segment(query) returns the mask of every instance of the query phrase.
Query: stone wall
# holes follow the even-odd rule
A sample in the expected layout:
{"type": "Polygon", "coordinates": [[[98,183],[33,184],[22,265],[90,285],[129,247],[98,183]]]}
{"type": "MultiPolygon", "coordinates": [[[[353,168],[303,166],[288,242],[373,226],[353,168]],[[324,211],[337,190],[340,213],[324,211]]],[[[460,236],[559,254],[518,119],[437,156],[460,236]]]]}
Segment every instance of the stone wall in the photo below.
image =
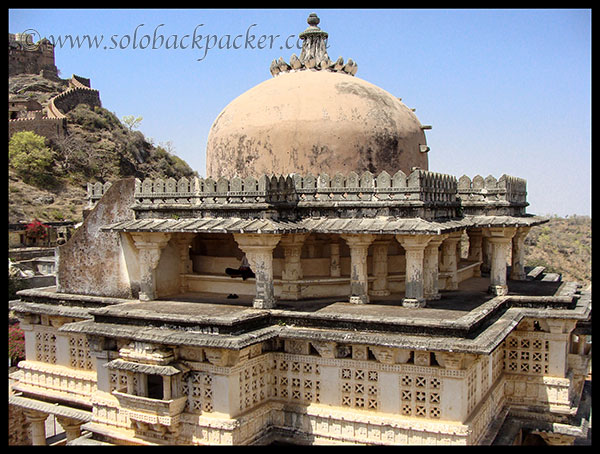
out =
{"type": "Polygon", "coordinates": [[[64,118],[64,115],[74,108],[79,104],[85,103],[91,107],[101,107],[101,104],[98,90],[92,89],[79,84],[80,86],[76,86],[68,89],[50,100],[48,107],[48,116],[58,118],[64,118]]]}
{"type": "Polygon", "coordinates": [[[119,297],[132,297],[132,286],[135,290],[135,285],[130,282],[126,263],[121,250],[121,236],[117,233],[99,231],[102,226],[115,222],[133,219],[133,213],[129,208],[133,202],[134,184],[133,178],[118,181],[112,185],[107,194],[86,217],[82,225],[74,234],[67,243],[57,248],[57,288],[59,292],[67,292],[119,297]]]}
{"type": "Polygon", "coordinates": [[[66,129],[66,120],[63,118],[38,118],[32,119],[27,118],[21,119],[9,120],[8,124],[9,128],[9,139],[14,133],[25,131],[32,131],[37,134],[52,140],[64,137],[66,129]]]}

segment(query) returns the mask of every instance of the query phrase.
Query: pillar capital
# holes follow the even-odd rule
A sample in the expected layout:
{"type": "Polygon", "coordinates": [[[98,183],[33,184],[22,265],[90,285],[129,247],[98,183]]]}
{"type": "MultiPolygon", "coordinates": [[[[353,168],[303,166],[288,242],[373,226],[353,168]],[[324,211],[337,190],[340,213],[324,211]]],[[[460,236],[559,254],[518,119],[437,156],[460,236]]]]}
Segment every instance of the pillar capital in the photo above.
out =
{"type": "Polygon", "coordinates": [[[57,421],[64,429],[66,434],[67,442],[73,441],[81,435],[81,425],[85,423],[84,421],[78,420],[71,418],[63,416],[56,416],[57,421]]]}
{"type": "Polygon", "coordinates": [[[346,241],[350,248],[355,247],[367,247],[376,239],[376,235],[372,234],[342,234],[339,236],[346,241]]]}
{"type": "Polygon", "coordinates": [[[515,234],[517,227],[484,227],[482,230],[485,237],[491,242],[500,242],[505,243],[512,238],[515,234]]]}
{"type": "Polygon", "coordinates": [[[432,236],[426,247],[437,248],[448,238],[448,234],[442,234],[440,235],[432,236]]]}
{"type": "Polygon", "coordinates": [[[298,246],[302,247],[306,239],[310,235],[307,233],[294,233],[292,234],[283,234],[280,239],[279,243],[284,247],[290,247],[298,246]]]}
{"type": "Polygon", "coordinates": [[[170,239],[171,237],[171,233],[157,232],[131,232],[130,234],[133,240],[136,247],[141,249],[164,248],[170,239]]]}
{"type": "Polygon", "coordinates": [[[455,231],[445,234],[444,242],[445,241],[450,242],[455,244],[460,241],[463,233],[463,230],[457,230],[459,231],[455,231]]]}
{"type": "Polygon", "coordinates": [[[397,240],[402,246],[405,250],[423,250],[434,236],[432,235],[419,234],[411,235],[407,235],[397,234],[396,237],[397,240]]]}
{"type": "Polygon", "coordinates": [[[282,234],[262,234],[254,233],[250,234],[242,233],[233,233],[234,239],[240,248],[245,252],[248,250],[274,249],[282,238],[282,234]]]}

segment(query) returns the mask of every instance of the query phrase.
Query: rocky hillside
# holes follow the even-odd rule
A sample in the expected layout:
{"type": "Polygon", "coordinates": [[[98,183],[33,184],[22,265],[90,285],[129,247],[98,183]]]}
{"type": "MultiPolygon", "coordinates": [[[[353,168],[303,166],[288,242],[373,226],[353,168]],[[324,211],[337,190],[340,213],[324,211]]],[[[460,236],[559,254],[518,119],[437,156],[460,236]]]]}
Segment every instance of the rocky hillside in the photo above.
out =
{"type": "Polygon", "coordinates": [[[592,275],[591,270],[591,218],[586,216],[571,216],[563,218],[554,216],[548,223],[532,228],[525,241],[526,266],[544,266],[547,272],[561,273],[563,280],[572,280],[580,282],[585,287],[591,284],[592,275]]]}
{"type": "MultiPolygon", "coordinates": [[[[53,154],[54,164],[47,169],[50,174],[43,185],[24,181],[13,165],[9,165],[9,222],[29,221],[35,218],[45,221],[71,220],[78,221],[82,219],[81,213],[84,208],[87,182],[104,182],[132,176],[142,179],[148,177],[177,178],[190,177],[196,174],[183,160],[148,141],[141,132],[129,129],[109,109],[79,104],[76,108],[67,113],[67,138],[45,142],[53,154]]],[[[49,80],[37,75],[21,74],[9,78],[9,97],[26,97],[36,100],[45,107],[50,99],[68,88],[68,80],[49,80]]]]}

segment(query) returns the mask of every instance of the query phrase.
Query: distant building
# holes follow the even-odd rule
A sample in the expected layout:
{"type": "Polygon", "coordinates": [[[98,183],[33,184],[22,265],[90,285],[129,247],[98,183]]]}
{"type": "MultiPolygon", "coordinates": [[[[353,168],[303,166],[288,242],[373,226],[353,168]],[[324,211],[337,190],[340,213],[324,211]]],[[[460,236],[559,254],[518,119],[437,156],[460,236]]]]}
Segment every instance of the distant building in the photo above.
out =
{"type": "Polygon", "coordinates": [[[380,88],[354,77],[358,66],[350,59],[329,60],[317,16],[310,14],[300,57],[272,61],[271,78],[232,101],[215,120],[207,143],[208,178],[128,180],[88,186],[92,208],[71,240],[57,248],[57,287],[19,292],[21,300],[10,305],[25,332],[26,352],[9,404],[24,409],[34,444],[45,444],[44,421],[52,413],[65,430],[68,444],[200,445],[295,444],[489,445],[494,444],[569,444],[587,437],[590,419],[591,291],[539,270],[524,269],[523,242],[530,228],[548,220],[526,213],[526,181],[513,176],[461,178],[429,171],[424,126],[400,100],[380,88]],[[232,278],[245,257],[253,273],[232,278]]]}
{"type": "Polygon", "coordinates": [[[54,50],[54,46],[48,39],[44,38],[34,44],[32,35],[28,34],[14,34],[8,33],[8,40],[9,66],[9,76],[20,74],[40,74],[50,78],[58,79],[58,70],[55,64],[54,50]]]}

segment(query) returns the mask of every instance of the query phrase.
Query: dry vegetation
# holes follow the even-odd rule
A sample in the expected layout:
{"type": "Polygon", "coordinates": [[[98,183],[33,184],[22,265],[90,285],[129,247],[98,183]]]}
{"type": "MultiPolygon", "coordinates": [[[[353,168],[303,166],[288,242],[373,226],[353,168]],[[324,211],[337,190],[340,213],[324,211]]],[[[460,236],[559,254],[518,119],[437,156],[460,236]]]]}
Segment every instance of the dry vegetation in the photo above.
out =
{"type": "Polygon", "coordinates": [[[544,266],[547,272],[553,272],[562,274],[563,280],[573,280],[581,283],[585,287],[591,284],[592,275],[591,270],[591,216],[575,216],[562,217],[553,216],[548,223],[532,228],[525,241],[526,266],[544,266]]]}
{"type": "MultiPolygon", "coordinates": [[[[46,140],[46,145],[51,149],[54,164],[45,170],[47,182],[41,183],[33,178],[25,179],[13,161],[9,160],[9,222],[28,222],[35,218],[45,221],[82,221],[82,211],[85,206],[86,186],[88,182],[103,182],[131,176],[139,178],[178,178],[198,175],[184,161],[160,146],[156,146],[146,139],[140,131],[135,131],[123,124],[115,114],[104,108],[80,104],[67,114],[68,126],[68,136],[58,140],[46,140]]],[[[45,105],[51,97],[67,88],[67,81],[50,81],[38,75],[19,75],[9,78],[9,95],[27,96],[45,105]]]]}

